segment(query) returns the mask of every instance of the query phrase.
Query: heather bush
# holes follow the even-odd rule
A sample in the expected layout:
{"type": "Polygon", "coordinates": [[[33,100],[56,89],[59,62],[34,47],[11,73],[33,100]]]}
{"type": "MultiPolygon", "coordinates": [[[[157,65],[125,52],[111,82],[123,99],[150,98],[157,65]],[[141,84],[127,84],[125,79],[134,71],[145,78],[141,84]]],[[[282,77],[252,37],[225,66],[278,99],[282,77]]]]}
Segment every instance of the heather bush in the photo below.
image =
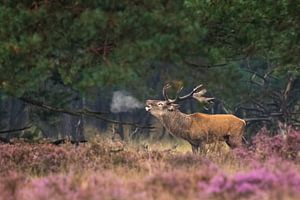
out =
{"type": "Polygon", "coordinates": [[[13,174],[12,176],[9,176],[5,179],[0,181],[0,189],[1,195],[0,199],[4,199],[39,200],[45,200],[43,199],[52,200],[56,200],[97,199],[129,199],[127,195],[127,190],[124,188],[123,183],[118,177],[109,173],[85,176],[78,174],[71,174],[66,174],[50,175],[45,177],[33,179],[30,180],[29,178],[25,179],[21,176],[17,174],[13,174]]]}
{"type": "Polygon", "coordinates": [[[266,129],[264,128],[254,137],[253,142],[252,151],[255,151],[256,156],[262,159],[266,159],[270,157],[277,156],[282,158],[296,161],[300,161],[300,131],[298,131],[291,129],[288,130],[285,135],[281,134],[277,134],[274,136],[269,136],[272,134],[266,129]]]}
{"type": "Polygon", "coordinates": [[[272,196],[279,198],[281,196],[288,196],[292,198],[300,197],[300,191],[299,193],[300,183],[300,175],[298,171],[294,168],[288,165],[281,167],[262,167],[250,170],[251,171],[237,173],[231,176],[221,172],[217,174],[208,182],[199,182],[198,185],[200,189],[204,192],[204,194],[211,198],[226,199],[240,199],[244,198],[261,199],[268,198],[266,199],[271,199],[272,196]]]}
{"type": "Polygon", "coordinates": [[[6,176],[0,178],[0,200],[12,200],[19,199],[17,194],[19,193],[21,189],[24,185],[26,181],[26,178],[23,176],[13,172],[9,172],[6,176]]]}
{"type": "Polygon", "coordinates": [[[136,175],[127,177],[123,175],[118,175],[109,170],[104,170],[100,172],[87,171],[83,172],[73,172],[56,174],[39,177],[25,177],[19,174],[13,173],[3,179],[0,180],[0,191],[2,199],[40,200],[45,199],[77,200],[82,199],[142,199],[196,199],[200,198],[219,199],[272,199],[276,197],[280,199],[287,197],[296,199],[300,197],[298,190],[300,187],[300,175],[294,165],[274,166],[275,160],[247,171],[228,174],[216,166],[212,163],[206,162],[207,165],[201,165],[198,169],[194,168],[187,168],[188,170],[181,168],[177,169],[163,170],[157,168],[151,173],[136,175]]]}
{"type": "Polygon", "coordinates": [[[300,198],[298,190],[300,186],[299,159],[299,132],[290,130],[285,136],[281,135],[269,136],[269,132],[263,128],[255,137],[251,146],[227,152],[207,152],[196,155],[189,153],[184,153],[168,149],[142,148],[119,141],[115,141],[105,138],[97,138],[89,143],[76,146],[68,143],[58,146],[44,143],[32,144],[15,141],[14,145],[0,144],[0,200],[15,199],[27,200],[56,199],[66,200],[89,199],[197,199],[209,198],[214,199],[283,199],[287,198],[294,199],[300,198]]]}
{"type": "Polygon", "coordinates": [[[206,161],[197,167],[191,168],[178,168],[171,169],[167,171],[156,170],[153,174],[145,178],[144,185],[146,186],[146,190],[151,194],[154,199],[158,199],[161,193],[168,193],[168,196],[172,196],[176,199],[182,198],[183,199],[196,197],[198,193],[197,182],[207,182],[217,173],[218,169],[214,164],[206,161]]]}
{"type": "Polygon", "coordinates": [[[186,154],[174,155],[172,155],[166,159],[166,162],[175,168],[182,167],[189,167],[195,165],[201,166],[204,161],[204,159],[202,157],[189,153],[186,154]]]}
{"type": "Polygon", "coordinates": [[[77,173],[57,174],[34,178],[26,178],[19,174],[13,174],[7,178],[0,181],[0,191],[3,199],[9,199],[9,197],[13,197],[13,199],[29,200],[41,200],[45,199],[62,200],[71,200],[88,199],[92,200],[101,199],[138,199],[142,198],[151,199],[184,199],[188,197],[192,199],[197,198],[198,192],[197,182],[202,181],[206,181],[210,179],[213,173],[207,173],[204,171],[200,171],[194,170],[190,172],[181,170],[175,170],[162,172],[156,171],[143,177],[127,178],[121,177],[106,170],[100,173],[77,173]]]}
{"type": "Polygon", "coordinates": [[[25,199],[43,200],[44,199],[54,200],[61,199],[71,200],[82,199],[127,199],[127,190],[124,188],[122,180],[118,179],[116,176],[109,173],[102,174],[98,174],[94,176],[90,175],[86,177],[83,177],[75,174],[61,175],[56,175],[48,177],[37,179],[32,181],[20,194],[21,197],[25,199]]]}
{"type": "Polygon", "coordinates": [[[69,146],[61,147],[57,147],[50,144],[35,144],[21,143],[17,143],[13,145],[5,144],[0,145],[0,157],[1,173],[5,173],[9,171],[14,170],[32,173],[40,174],[52,172],[57,172],[63,169],[68,165],[68,161],[76,155],[76,152],[72,149],[75,147],[69,146]]]}

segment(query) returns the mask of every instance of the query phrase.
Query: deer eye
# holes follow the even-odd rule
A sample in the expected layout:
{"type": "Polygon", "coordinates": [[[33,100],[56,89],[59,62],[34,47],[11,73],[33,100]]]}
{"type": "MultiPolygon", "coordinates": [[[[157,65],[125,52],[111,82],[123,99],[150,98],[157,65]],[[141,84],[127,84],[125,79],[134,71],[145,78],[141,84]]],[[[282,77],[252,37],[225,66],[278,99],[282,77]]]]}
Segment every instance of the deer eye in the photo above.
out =
{"type": "Polygon", "coordinates": [[[156,104],[159,106],[163,106],[163,104],[164,103],[160,102],[156,104]]]}

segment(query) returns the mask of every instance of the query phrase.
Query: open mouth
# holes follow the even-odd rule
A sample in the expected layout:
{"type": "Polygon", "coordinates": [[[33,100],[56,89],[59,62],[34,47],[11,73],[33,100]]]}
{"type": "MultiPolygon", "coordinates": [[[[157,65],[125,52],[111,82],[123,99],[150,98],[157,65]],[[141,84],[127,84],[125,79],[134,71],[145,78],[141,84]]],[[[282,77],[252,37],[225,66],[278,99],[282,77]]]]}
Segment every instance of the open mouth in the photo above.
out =
{"type": "Polygon", "coordinates": [[[150,111],[151,110],[151,106],[147,105],[145,108],[146,111],[150,111]]]}

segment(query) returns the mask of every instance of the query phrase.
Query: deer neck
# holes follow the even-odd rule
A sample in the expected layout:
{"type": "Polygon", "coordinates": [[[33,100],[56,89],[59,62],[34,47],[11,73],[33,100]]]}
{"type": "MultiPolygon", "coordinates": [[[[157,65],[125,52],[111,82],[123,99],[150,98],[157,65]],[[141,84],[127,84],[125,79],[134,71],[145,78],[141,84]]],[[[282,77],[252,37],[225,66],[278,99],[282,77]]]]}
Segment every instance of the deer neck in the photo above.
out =
{"type": "Polygon", "coordinates": [[[172,112],[162,116],[161,119],[162,122],[165,128],[174,135],[180,137],[186,137],[183,135],[186,135],[191,125],[191,120],[188,116],[187,114],[181,113],[179,110],[172,112]]]}

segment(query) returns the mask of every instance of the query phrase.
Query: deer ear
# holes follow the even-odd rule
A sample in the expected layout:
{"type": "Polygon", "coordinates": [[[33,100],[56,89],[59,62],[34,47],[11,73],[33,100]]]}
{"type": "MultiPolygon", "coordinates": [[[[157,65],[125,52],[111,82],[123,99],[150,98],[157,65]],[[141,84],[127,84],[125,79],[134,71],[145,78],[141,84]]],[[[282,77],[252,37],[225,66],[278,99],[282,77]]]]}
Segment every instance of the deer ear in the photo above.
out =
{"type": "Polygon", "coordinates": [[[168,111],[174,111],[175,109],[173,105],[172,105],[168,107],[168,111]]]}
{"type": "Polygon", "coordinates": [[[177,104],[173,104],[169,106],[168,107],[169,112],[170,111],[174,111],[175,109],[179,108],[179,105],[177,104]]]}

